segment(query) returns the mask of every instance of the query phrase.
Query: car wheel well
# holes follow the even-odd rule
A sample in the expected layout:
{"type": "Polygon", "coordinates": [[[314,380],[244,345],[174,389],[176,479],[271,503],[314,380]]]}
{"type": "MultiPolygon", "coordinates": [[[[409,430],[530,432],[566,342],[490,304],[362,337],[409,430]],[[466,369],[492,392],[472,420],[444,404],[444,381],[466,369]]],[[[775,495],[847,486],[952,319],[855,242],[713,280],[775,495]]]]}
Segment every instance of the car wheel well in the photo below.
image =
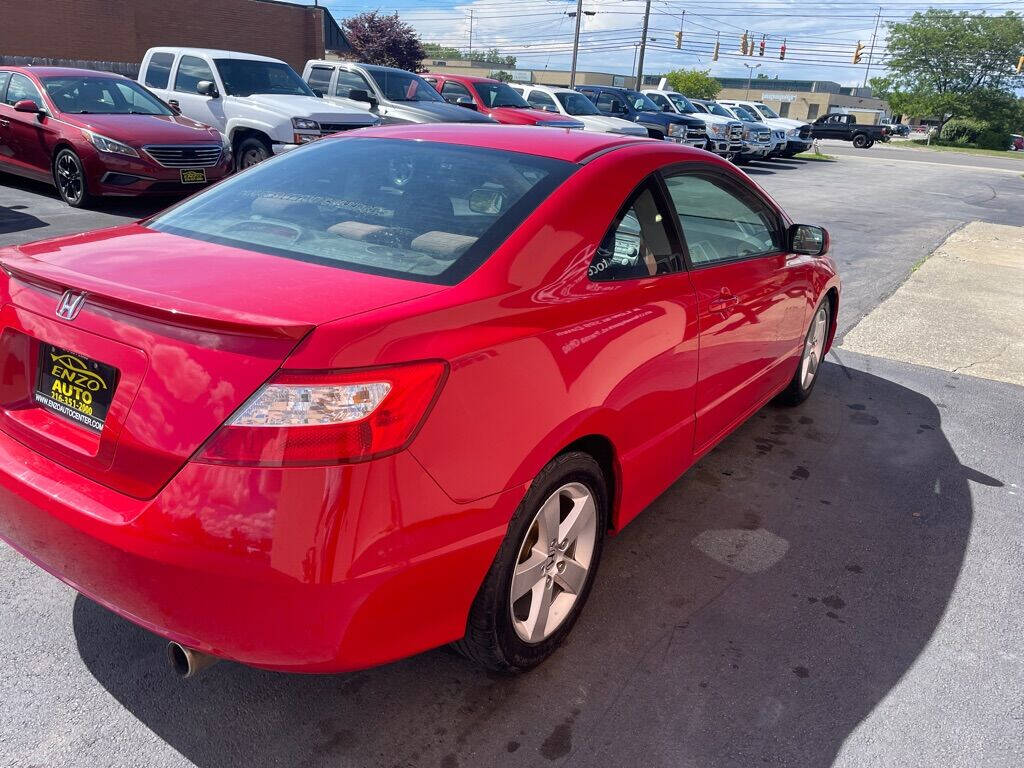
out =
{"type": "Polygon", "coordinates": [[[272,142],[269,136],[263,132],[256,129],[242,127],[234,130],[231,135],[231,144],[233,151],[237,150],[242,141],[249,138],[255,138],[265,142],[268,147],[271,146],[272,142]]]}
{"type": "Polygon", "coordinates": [[[825,295],[829,300],[830,325],[828,339],[828,343],[825,349],[825,353],[830,349],[835,337],[835,334],[837,330],[838,310],[839,294],[837,289],[834,287],[828,290],[825,295]]]}
{"type": "Polygon", "coordinates": [[[608,523],[610,528],[614,526],[618,495],[619,475],[617,458],[614,446],[610,440],[603,435],[592,434],[580,438],[565,447],[559,455],[571,452],[582,452],[588,454],[597,462],[601,469],[607,485],[609,508],[608,523]]]}
{"type": "Polygon", "coordinates": [[[58,155],[62,150],[67,149],[77,153],[73,144],[66,139],[61,139],[54,147],[51,157],[50,167],[52,171],[58,155]]]}

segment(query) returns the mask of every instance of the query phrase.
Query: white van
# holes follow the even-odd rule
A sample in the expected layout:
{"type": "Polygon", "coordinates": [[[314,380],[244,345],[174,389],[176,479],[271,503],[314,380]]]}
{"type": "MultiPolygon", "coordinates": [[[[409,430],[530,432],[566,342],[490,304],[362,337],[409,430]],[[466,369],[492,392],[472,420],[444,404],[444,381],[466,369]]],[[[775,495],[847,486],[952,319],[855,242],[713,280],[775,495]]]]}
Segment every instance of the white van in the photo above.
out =
{"type": "Polygon", "coordinates": [[[139,81],[183,115],[219,129],[229,140],[236,169],[242,169],[327,134],[379,124],[379,118],[354,105],[347,107],[336,99],[329,104],[320,99],[291,67],[283,61],[258,55],[211,49],[159,47],[147,50],[140,69],[139,81]]]}

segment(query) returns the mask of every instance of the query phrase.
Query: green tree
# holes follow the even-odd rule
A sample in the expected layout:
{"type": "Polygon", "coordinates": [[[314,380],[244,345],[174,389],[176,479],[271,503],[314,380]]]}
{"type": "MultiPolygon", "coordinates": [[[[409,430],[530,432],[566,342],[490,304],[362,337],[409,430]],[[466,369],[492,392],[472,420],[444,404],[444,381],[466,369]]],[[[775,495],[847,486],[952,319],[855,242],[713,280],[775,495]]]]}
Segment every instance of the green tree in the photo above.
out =
{"type": "Polygon", "coordinates": [[[507,83],[512,81],[512,76],[508,71],[504,70],[496,70],[489,73],[488,77],[492,79],[507,83]]]}
{"type": "Polygon", "coordinates": [[[991,121],[987,111],[996,108],[1003,113],[1013,99],[1012,89],[1024,81],[1014,73],[1018,58],[1024,50],[1024,18],[1012,12],[999,16],[978,15],[964,11],[955,12],[933,8],[923,12],[915,12],[908,22],[892,22],[888,24],[888,75],[870,81],[876,94],[888,101],[893,112],[918,117],[934,117],[940,120],[940,128],[951,118],[975,117],[991,121]]]}
{"type": "Polygon", "coordinates": [[[440,59],[459,59],[463,58],[462,52],[457,48],[446,46],[431,42],[427,42],[423,44],[425,57],[440,59]]]}
{"type": "Polygon", "coordinates": [[[349,42],[360,62],[395,67],[412,71],[418,70],[425,55],[424,48],[415,29],[400,20],[398,14],[384,15],[372,10],[347,19],[342,24],[349,42]]]}
{"type": "Polygon", "coordinates": [[[671,89],[693,98],[714,99],[722,89],[721,83],[709,75],[709,70],[700,70],[696,69],[684,70],[671,71],[665,76],[671,89]]]}
{"type": "Polygon", "coordinates": [[[497,48],[493,48],[481,53],[474,54],[472,58],[475,60],[507,67],[514,68],[517,60],[515,56],[502,56],[497,48]]]}

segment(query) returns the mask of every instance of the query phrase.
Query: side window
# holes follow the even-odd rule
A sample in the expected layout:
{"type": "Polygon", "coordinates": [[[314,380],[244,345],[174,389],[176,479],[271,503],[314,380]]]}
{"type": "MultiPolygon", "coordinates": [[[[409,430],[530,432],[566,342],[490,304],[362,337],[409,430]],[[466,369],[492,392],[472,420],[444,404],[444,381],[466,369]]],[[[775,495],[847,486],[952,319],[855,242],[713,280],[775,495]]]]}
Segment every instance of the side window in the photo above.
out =
{"type": "Polygon", "coordinates": [[[679,220],[692,263],[695,267],[778,251],[780,246],[779,227],[776,215],[750,193],[715,177],[692,174],[681,174],[664,179],[679,220]]]}
{"type": "Polygon", "coordinates": [[[307,79],[308,85],[324,94],[329,93],[329,87],[333,71],[333,67],[313,66],[307,79]]]}
{"type": "Polygon", "coordinates": [[[202,59],[191,56],[181,56],[174,82],[174,91],[197,94],[197,86],[200,81],[215,81],[212,72],[208,64],[202,59]]]}
{"type": "Polygon", "coordinates": [[[334,95],[344,97],[348,97],[352,90],[365,90],[368,94],[372,96],[374,92],[370,86],[362,76],[358,73],[340,69],[338,75],[334,95]]]}
{"type": "Polygon", "coordinates": [[[664,96],[660,94],[655,94],[647,94],[650,99],[658,106],[663,109],[668,106],[671,109],[668,99],[664,96]]]}
{"type": "Polygon", "coordinates": [[[5,92],[10,76],[10,72],[4,72],[0,71],[0,100],[4,99],[5,92]]]}
{"type": "Polygon", "coordinates": [[[422,78],[429,84],[437,91],[437,81],[435,78],[427,77],[422,78]]]}
{"type": "Polygon", "coordinates": [[[630,200],[616,218],[597,250],[588,270],[588,277],[594,281],[611,281],[650,277],[679,271],[679,261],[673,250],[671,237],[666,226],[668,220],[666,212],[662,210],[651,184],[647,182],[630,200]]]}
{"type": "Polygon", "coordinates": [[[613,101],[611,94],[607,92],[602,92],[597,95],[596,105],[600,110],[607,111],[611,111],[612,99],[613,101]]]}
{"type": "Polygon", "coordinates": [[[441,94],[445,96],[452,96],[456,97],[461,96],[471,96],[467,88],[461,84],[453,81],[445,81],[441,90],[441,94]]]}
{"type": "Polygon", "coordinates": [[[532,91],[527,99],[528,103],[539,109],[554,112],[558,111],[553,99],[546,93],[539,91],[532,91]]]}
{"type": "Polygon", "coordinates": [[[45,104],[36,86],[26,77],[17,73],[12,73],[10,78],[4,103],[12,106],[18,102],[27,99],[35,102],[37,106],[44,108],[45,104]]]}
{"type": "Polygon", "coordinates": [[[150,59],[145,76],[145,85],[153,88],[164,89],[168,88],[171,66],[174,59],[174,53],[154,53],[150,59]]]}

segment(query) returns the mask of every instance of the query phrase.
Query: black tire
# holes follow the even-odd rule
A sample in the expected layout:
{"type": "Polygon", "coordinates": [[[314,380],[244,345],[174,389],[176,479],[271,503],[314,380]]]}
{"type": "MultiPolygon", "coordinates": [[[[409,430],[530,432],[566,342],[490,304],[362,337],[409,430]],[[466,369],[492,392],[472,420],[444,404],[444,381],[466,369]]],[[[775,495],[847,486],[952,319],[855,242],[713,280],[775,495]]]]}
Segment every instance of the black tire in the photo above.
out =
{"type": "Polygon", "coordinates": [[[869,138],[866,145],[865,145],[864,149],[868,149],[872,147],[875,142],[875,140],[871,138],[869,138]]]}
{"type": "Polygon", "coordinates": [[[263,139],[253,136],[241,140],[235,149],[234,158],[235,170],[240,171],[265,160],[272,156],[272,150],[269,144],[263,139]]]}
{"type": "Polygon", "coordinates": [[[798,360],[793,376],[787,387],[776,399],[779,404],[790,406],[795,406],[801,404],[810,396],[820,376],[820,360],[812,378],[806,387],[803,382],[803,368],[802,364],[803,352],[812,333],[815,329],[815,320],[822,309],[825,311],[826,323],[824,331],[826,342],[828,335],[831,331],[834,321],[831,309],[831,301],[829,297],[825,296],[812,314],[808,329],[805,334],[805,344],[801,351],[801,356],[798,360]]]}
{"type": "Polygon", "coordinates": [[[867,135],[863,134],[856,134],[852,140],[852,144],[854,148],[862,149],[869,147],[869,139],[867,135]]]}
{"type": "Polygon", "coordinates": [[[93,198],[89,191],[85,171],[80,159],[74,151],[65,147],[55,155],[52,170],[55,185],[60,196],[65,203],[74,208],[86,208],[93,202],[93,198]]]}
{"type": "Polygon", "coordinates": [[[557,456],[540,471],[510,522],[508,531],[471,607],[465,637],[453,644],[454,648],[469,659],[488,669],[513,672],[527,670],[541,663],[554,652],[571,630],[589,596],[599,564],[608,522],[608,505],[606,481],[599,465],[588,453],[569,452],[557,456]],[[591,494],[596,508],[596,535],[584,585],[566,616],[549,636],[537,643],[524,642],[517,633],[512,622],[511,588],[513,573],[539,510],[546,500],[568,483],[583,484],[591,494]]]}

